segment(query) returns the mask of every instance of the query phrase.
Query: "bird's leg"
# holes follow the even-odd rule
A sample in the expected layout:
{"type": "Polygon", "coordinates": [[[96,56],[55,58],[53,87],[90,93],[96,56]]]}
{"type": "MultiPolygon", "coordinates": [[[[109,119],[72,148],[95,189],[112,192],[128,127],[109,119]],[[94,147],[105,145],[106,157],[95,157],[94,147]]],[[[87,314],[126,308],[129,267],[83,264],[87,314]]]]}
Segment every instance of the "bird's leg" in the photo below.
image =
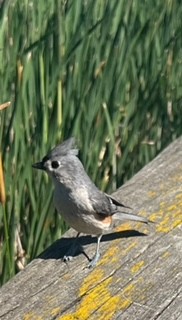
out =
{"type": "Polygon", "coordinates": [[[63,259],[64,262],[71,261],[73,257],[76,253],[78,249],[78,245],[77,244],[79,243],[77,243],[79,235],[81,234],[79,233],[77,233],[76,238],[74,240],[72,244],[64,256],[63,259]]]}
{"type": "Polygon", "coordinates": [[[100,257],[99,249],[101,237],[102,237],[102,233],[101,235],[97,236],[97,245],[95,254],[93,258],[90,262],[88,266],[88,268],[90,268],[94,267],[97,263],[100,257]]]}

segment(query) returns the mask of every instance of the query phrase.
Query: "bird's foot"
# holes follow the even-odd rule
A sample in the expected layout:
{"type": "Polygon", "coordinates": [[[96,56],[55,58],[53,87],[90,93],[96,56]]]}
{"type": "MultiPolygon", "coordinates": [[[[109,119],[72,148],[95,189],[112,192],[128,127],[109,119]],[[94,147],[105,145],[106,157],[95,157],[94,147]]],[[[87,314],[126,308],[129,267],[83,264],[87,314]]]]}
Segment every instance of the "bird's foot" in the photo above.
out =
{"type": "Polygon", "coordinates": [[[73,260],[73,256],[69,255],[64,255],[63,260],[64,262],[68,262],[73,260]]]}
{"type": "Polygon", "coordinates": [[[77,242],[77,237],[74,242],[72,244],[68,250],[65,254],[63,258],[63,261],[67,263],[67,262],[72,261],[74,256],[79,252],[82,252],[82,248],[78,241],[77,242]]]}
{"type": "Polygon", "coordinates": [[[100,254],[98,253],[97,252],[91,261],[90,261],[87,267],[87,268],[91,268],[95,267],[100,257],[100,254]]]}

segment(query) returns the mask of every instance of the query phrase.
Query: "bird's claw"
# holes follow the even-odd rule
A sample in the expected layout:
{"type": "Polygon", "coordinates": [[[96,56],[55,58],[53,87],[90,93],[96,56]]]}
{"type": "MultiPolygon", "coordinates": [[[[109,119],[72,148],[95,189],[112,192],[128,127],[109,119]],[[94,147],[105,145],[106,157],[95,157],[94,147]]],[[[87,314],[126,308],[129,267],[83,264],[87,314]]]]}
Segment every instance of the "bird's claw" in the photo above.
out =
{"type": "Polygon", "coordinates": [[[64,263],[65,262],[68,262],[73,260],[73,257],[71,256],[66,256],[66,254],[63,258],[64,263]]]}
{"type": "Polygon", "coordinates": [[[87,267],[88,268],[90,269],[91,268],[95,267],[100,257],[100,255],[98,252],[89,263],[87,267]]]}

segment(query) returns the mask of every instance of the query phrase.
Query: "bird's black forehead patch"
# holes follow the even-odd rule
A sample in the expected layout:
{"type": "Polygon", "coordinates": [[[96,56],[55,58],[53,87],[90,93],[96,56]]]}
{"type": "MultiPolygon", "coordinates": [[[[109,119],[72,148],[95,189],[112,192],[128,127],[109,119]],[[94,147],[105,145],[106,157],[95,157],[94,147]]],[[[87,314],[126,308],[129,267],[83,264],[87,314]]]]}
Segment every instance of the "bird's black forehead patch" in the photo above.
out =
{"type": "Polygon", "coordinates": [[[47,156],[43,157],[42,161],[43,163],[49,160],[50,158],[46,155],[47,156]]]}

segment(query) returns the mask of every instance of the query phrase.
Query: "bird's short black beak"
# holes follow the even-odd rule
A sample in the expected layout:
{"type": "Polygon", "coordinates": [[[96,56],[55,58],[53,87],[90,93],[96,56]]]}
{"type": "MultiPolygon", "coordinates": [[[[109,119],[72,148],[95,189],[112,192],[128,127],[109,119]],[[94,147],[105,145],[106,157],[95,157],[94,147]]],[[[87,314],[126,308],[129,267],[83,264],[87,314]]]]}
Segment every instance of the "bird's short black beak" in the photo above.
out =
{"type": "Polygon", "coordinates": [[[45,167],[43,162],[38,162],[34,164],[33,163],[32,167],[37,169],[44,170],[45,170],[45,167]]]}

